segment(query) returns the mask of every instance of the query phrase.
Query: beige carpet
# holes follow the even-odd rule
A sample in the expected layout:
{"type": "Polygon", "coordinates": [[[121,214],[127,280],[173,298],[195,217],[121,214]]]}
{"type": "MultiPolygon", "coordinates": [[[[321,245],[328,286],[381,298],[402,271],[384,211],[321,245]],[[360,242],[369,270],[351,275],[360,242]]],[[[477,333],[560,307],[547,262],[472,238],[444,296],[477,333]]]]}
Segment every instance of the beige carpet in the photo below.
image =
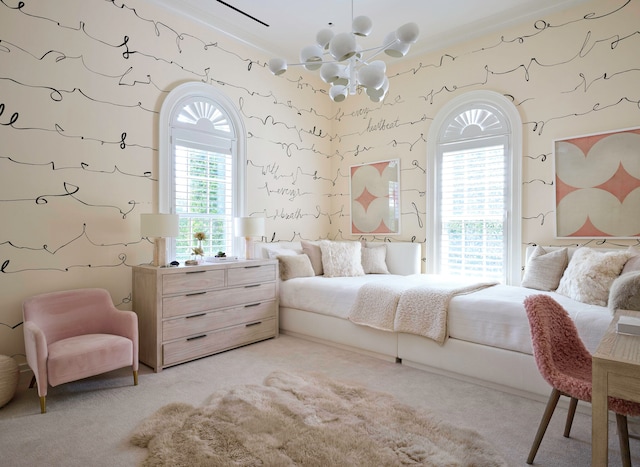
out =
{"type": "Polygon", "coordinates": [[[149,454],[144,465],[189,466],[233,465],[238,466],[392,466],[397,465],[498,467],[507,465],[499,454],[475,431],[453,426],[431,413],[402,404],[389,394],[369,390],[361,386],[347,384],[319,375],[282,371],[275,371],[268,376],[262,385],[244,385],[216,392],[204,406],[196,407],[183,403],[168,404],[140,425],[131,439],[134,445],[148,448],[149,454]]]}

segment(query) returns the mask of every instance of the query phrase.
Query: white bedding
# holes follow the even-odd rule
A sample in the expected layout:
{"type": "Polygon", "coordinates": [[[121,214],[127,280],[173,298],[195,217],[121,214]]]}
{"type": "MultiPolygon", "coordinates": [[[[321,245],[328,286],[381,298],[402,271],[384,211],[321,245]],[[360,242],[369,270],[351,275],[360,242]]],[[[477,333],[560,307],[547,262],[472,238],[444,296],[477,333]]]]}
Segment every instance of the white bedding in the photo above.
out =
{"type": "MultiPolygon", "coordinates": [[[[450,302],[448,321],[449,336],[453,338],[528,354],[532,352],[528,321],[522,304],[526,296],[543,292],[522,287],[496,285],[473,293],[453,297],[450,302]]],[[[327,278],[320,276],[288,280],[280,283],[280,306],[298,309],[347,319],[350,310],[355,301],[359,287],[367,281],[396,281],[421,283],[428,275],[403,276],[387,275],[368,275],[364,276],[340,278],[327,278]]],[[[553,292],[546,292],[558,301],[571,315],[585,344],[590,351],[594,352],[611,319],[611,315],[608,308],[580,303],[553,292]]]]}

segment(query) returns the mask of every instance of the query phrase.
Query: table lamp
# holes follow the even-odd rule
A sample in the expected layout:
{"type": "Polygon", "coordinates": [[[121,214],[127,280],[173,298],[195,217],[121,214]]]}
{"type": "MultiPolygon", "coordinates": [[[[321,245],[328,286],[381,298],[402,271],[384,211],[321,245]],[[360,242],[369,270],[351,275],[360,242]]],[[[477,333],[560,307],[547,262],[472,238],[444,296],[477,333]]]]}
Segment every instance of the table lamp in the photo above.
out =
{"type": "Polygon", "coordinates": [[[153,265],[157,267],[162,266],[166,266],[167,262],[166,255],[166,237],[177,237],[179,232],[179,216],[176,214],[169,214],[155,213],[153,214],[141,214],[141,220],[140,229],[142,237],[155,237],[154,248],[153,265]]]}
{"type": "Polygon", "coordinates": [[[236,237],[245,237],[245,259],[252,259],[252,237],[263,237],[265,232],[265,217],[239,217],[234,219],[234,230],[236,237]]]}

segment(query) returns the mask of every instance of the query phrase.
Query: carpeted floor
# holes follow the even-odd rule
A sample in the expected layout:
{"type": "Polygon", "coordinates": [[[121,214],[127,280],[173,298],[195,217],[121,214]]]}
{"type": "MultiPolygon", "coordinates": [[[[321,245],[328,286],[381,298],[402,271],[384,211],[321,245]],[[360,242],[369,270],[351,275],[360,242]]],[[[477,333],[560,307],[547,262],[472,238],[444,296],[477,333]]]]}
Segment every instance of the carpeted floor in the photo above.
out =
{"type": "MultiPolygon", "coordinates": [[[[27,388],[30,376],[23,376],[17,396],[0,411],[0,464],[10,466],[137,466],[147,457],[147,450],[133,446],[129,441],[139,424],[165,405],[179,401],[199,407],[215,391],[245,384],[261,384],[270,373],[277,370],[316,372],[337,380],[392,394],[400,402],[434,412],[453,425],[478,431],[512,466],[523,466],[545,405],[545,401],[532,400],[439,375],[284,335],[277,338],[174,367],[157,374],[142,365],[139,386],[133,387],[130,370],[123,369],[98,377],[49,389],[47,414],[41,415],[36,390],[27,388]]],[[[577,412],[570,440],[562,436],[566,409],[558,407],[536,458],[535,466],[590,466],[591,419],[587,411],[577,412]]],[[[610,429],[610,466],[621,466],[614,423],[610,429]]],[[[640,441],[631,439],[632,462],[640,466],[640,441]]]]}

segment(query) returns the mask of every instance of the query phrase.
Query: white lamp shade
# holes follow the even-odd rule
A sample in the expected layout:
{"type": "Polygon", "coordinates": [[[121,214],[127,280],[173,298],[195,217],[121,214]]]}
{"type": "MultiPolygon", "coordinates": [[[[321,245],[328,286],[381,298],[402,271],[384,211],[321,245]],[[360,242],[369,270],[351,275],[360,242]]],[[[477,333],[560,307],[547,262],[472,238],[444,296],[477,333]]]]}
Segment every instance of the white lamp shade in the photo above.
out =
{"type": "Polygon", "coordinates": [[[159,213],[155,214],[141,214],[141,220],[140,229],[142,237],[154,237],[158,238],[177,237],[179,232],[179,216],[176,214],[168,214],[159,213]]]}
{"type": "Polygon", "coordinates": [[[387,47],[385,47],[384,52],[389,56],[397,58],[405,56],[410,48],[410,44],[401,42],[397,38],[395,32],[391,32],[384,38],[383,45],[387,47]]]}
{"type": "Polygon", "coordinates": [[[419,26],[415,23],[411,22],[399,27],[396,31],[396,35],[397,39],[404,43],[409,44],[415,43],[419,35],[419,26]]]}
{"type": "Polygon", "coordinates": [[[315,70],[321,67],[322,61],[323,49],[319,45],[315,44],[303,48],[300,53],[300,58],[301,62],[305,64],[305,68],[309,70],[315,70]]]}
{"type": "Polygon", "coordinates": [[[339,33],[332,38],[329,45],[329,52],[336,60],[341,61],[348,59],[356,53],[356,43],[355,36],[351,33],[339,33]]]}
{"type": "Polygon", "coordinates": [[[264,236],[265,230],[265,217],[239,217],[234,219],[234,232],[237,237],[260,237],[264,236]]]}
{"type": "Polygon", "coordinates": [[[382,85],[384,81],[385,77],[385,68],[371,64],[364,66],[358,70],[358,82],[367,88],[379,89],[382,85]]]}
{"type": "Polygon", "coordinates": [[[348,88],[343,85],[335,85],[330,88],[329,94],[331,99],[335,102],[341,102],[345,100],[347,96],[348,92],[348,88]]]}
{"type": "Polygon", "coordinates": [[[372,102],[381,102],[385,97],[389,87],[389,79],[385,76],[383,84],[379,89],[367,88],[366,92],[372,102]]]}
{"type": "Polygon", "coordinates": [[[287,64],[285,60],[281,58],[273,58],[269,60],[269,69],[273,74],[277,76],[282,74],[287,71],[287,64]]]}
{"type": "Polygon", "coordinates": [[[320,69],[320,76],[322,80],[326,83],[334,83],[339,77],[340,67],[337,63],[333,62],[329,62],[323,64],[320,69]]]}
{"type": "Polygon", "coordinates": [[[317,33],[316,38],[318,45],[324,49],[328,49],[329,44],[331,40],[334,36],[334,32],[332,30],[328,29],[322,29],[317,33]]]}
{"type": "Polygon", "coordinates": [[[365,16],[359,16],[353,19],[352,28],[353,33],[359,36],[365,37],[369,35],[373,29],[373,25],[372,21],[369,17],[365,16]]]}
{"type": "Polygon", "coordinates": [[[349,86],[350,80],[350,71],[348,67],[344,65],[339,65],[340,70],[338,76],[338,77],[333,83],[334,85],[338,85],[349,86]]]}

